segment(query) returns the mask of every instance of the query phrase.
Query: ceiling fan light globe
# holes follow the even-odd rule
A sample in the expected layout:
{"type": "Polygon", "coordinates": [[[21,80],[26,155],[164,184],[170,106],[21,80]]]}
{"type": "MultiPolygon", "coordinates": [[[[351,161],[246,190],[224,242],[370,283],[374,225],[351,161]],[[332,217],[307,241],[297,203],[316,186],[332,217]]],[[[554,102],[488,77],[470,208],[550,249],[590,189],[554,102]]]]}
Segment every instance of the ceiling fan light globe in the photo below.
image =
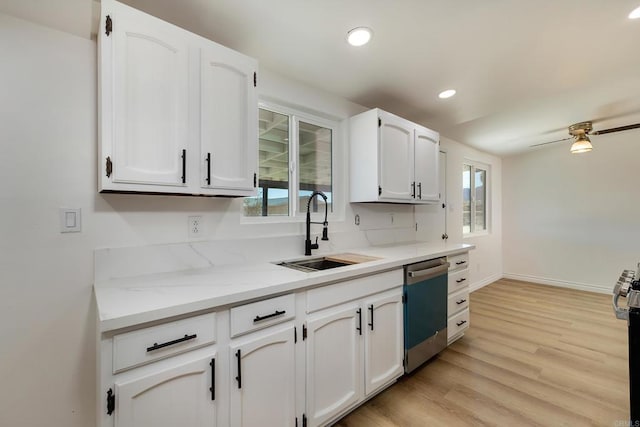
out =
{"type": "Polygon", "coordinates": [[[577,154],[589,152],[593,150],[592,144],[586,135],[578,138],[572,145],[570,151],[573,154],[577,154]]]}

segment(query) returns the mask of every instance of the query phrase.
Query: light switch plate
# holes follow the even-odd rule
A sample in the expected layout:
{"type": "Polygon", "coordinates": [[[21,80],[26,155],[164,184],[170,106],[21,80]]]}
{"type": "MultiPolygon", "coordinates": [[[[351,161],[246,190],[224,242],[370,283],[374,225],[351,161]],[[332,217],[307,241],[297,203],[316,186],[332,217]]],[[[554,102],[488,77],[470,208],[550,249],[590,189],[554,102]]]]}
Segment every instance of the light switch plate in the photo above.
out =
{"type": "Polygon", "coordinates": [[[60,216],[60,232],[63,233],[77,232],[81,232],[81,208],[59,208],[60,216]]]}

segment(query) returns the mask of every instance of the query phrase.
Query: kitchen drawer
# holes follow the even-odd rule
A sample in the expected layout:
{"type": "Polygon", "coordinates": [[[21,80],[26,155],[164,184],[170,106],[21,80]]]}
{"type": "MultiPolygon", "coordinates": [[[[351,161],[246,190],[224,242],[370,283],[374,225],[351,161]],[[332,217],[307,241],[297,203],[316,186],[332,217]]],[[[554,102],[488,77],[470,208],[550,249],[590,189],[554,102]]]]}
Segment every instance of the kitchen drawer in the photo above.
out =
{"type": "Polygon", "coordinates": [[[468,269],[460,270],[449,273],[448,278],[448,293],[450,294],[456,292],[460,290],[468,287],[469,281],[469,274],[468,269]]]}
{"type": "Polygon", "coordinates": [[[204,315],[197,316],[116,335],[113,338],[113,372],[116,373],[127,369],[210,344],[215,343],[216,339],[216,313],[209,313],[204,315]]]}
{"type": "Polygon", "coordinates": [[[449,269],[450,272],[453,271],[464,269],[468,267],[469,259],[469,252],[465,252],[460,254],[450,256],[449,255],[447,259],[450,264],[449,269]]]}
{"type": "Polygon", "coordinates": [[[403,285],[404,279],[404,273],[402,267],[395,270],[374,274],[309,290],[307,293],[307,312],[310,313],[333,306],[391,289],[403,285]]]}
{"type": "Polygon", "coordinates": [[[451,342],[452,338],[463,333],[469,326],[469,311],[470,310],[466,309],[461,312],[449,318],[447,328],[447,333],[448,341],[451,342]]]}
{"type": "Polygon", "coordinates": [[[469,304],[469,294],[468,289],[464,289],[464,290],[457,292],[448,296],[448,316],[451,316],[459,312],[464,309],[468,308],[469,304]]]}
{"type": "Polygon", "coordinates": [[[231,337],[233,337],[286,321],[295,317],[295,294],[289,294],[236,307],[230,310],[230,319],[231,337]]]}

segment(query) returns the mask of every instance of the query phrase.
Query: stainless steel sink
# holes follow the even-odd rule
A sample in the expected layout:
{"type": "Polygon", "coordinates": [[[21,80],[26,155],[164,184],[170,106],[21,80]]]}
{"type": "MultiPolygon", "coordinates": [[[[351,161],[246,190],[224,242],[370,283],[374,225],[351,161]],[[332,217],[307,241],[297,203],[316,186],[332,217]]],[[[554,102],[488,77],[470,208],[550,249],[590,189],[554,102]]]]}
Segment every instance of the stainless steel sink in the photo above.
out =
{"type": "Polygon", "coordinates": [[[327,257],[317,257],[315,258],[305,259],[297,261],[289,261],[281,262],[277,264],[286,267],[306,272],[313,272],[341,267],[345,266],[352,265],[352,263],[343,262],[332,259],[328,259],[327,257]]]}

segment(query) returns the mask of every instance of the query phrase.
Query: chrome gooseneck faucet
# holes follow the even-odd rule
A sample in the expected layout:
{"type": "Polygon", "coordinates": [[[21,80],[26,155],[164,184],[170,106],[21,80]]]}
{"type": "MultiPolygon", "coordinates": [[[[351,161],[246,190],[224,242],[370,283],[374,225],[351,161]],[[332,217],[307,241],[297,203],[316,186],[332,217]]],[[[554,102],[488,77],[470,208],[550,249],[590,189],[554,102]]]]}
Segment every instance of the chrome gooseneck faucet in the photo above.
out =
{"type": "Polygon", "coordinates": [[[306,218],[306,229],[305,252],[305,256],[311,256],[311,249],[318,249],[318,238],[316,237],[315,243],[311,243],[310,230],[310,224],[322,224],[323,226],[322,241],[329,241],[328,234],[328,226],[327,217],[328,211],[327,196],[323,192],[319,191],[314,191],[310,196],[308,200],[306,218]],[[320,196],[324,199],[325,205],[325,217],[323,222],[312,222],[310,214],[310,205],[312,201],[316,196],[320,196]]]}

